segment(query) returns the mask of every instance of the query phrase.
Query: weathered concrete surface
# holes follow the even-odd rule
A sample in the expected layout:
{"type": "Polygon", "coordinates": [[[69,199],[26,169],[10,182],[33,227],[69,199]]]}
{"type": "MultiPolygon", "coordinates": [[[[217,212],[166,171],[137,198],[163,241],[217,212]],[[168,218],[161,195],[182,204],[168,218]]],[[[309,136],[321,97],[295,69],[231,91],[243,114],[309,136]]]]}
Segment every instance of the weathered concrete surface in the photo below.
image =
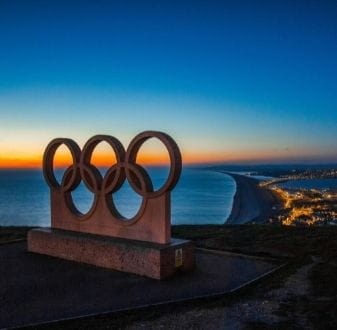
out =
{"type": "Polygon", "coordinates": [[[106,236],[85,234],[83,233],[46,228],[47,229],[34,229],[29,231],[27,240],[28,246],[28,251],[52,256],[102,267],[145,276],[156,279],[163,279],[173,275],[177,271],[191,271],[194,267],[194,246],[191,241],[176,239],[172,239],[170,244],[160,244],[116,238],[106,236]]]}
{"type": "Polygon", "coordinates": [[[196,268],[193,272],[185,273],[178,273],[168,280],[158,281],[144,277],[96,267],[33,253],[26,252],[26,242],[0,245],[0,263],[1,267],[0,286],[0,328],[19,326],[29,324],[87,315],[162,303],[179,300],[183,300],[229,292],[278,267],[272,263],[255,259],[196,251],[196,268]]]}

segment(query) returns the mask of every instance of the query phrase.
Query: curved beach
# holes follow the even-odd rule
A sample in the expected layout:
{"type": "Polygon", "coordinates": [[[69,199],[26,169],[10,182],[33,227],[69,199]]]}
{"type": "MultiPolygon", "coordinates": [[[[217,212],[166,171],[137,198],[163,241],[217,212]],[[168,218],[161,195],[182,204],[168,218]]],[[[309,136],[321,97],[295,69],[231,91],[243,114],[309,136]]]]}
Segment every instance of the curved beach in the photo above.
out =
{"type": "Polygon", "coordinates": [[[253,221],[260,223],[266,223],[269,217],[275,213],[275,207],[280,206],[280,201],[270,190],[259,186],[259,180],[242,175],[225,172],[221,172],[230,176],[236,181],[236,192],[234,196],[232,211],[225,224],[242,224],[253,221]]]}

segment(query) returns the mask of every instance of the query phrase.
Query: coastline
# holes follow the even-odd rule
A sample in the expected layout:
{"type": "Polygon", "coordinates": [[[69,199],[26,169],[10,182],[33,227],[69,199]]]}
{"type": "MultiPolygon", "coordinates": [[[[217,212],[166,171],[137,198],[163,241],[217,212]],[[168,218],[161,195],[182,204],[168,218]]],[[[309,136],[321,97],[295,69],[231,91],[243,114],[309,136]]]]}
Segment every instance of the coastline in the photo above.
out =
{"type": "Polygon", "coordinates": [[[242,224],[250,222],[262,223],[266,223],[269,217],[275,213],[275,208],[280,207],[280,201],[271,191],[265,188],[261,188],[259,185],[259,180],[245,176],[228,172],[222,171],[220,172],[230,176],[236,181],[236,191],[233,200],[233,204],[231,212],[225,224],[242,224]]]}

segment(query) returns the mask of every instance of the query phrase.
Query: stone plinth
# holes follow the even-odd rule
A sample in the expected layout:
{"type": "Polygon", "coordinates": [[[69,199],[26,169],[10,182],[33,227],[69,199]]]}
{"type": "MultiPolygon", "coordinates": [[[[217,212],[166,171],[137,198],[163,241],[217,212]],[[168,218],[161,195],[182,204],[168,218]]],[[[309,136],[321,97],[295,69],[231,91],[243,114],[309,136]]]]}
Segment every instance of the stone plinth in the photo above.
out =
{"type": "Polygon", "coordinates": [[[136,274],[145,276],[156,279],[163,279],[171,276],[178,271],[188,271],[193,269],[194,265],[194,247],[192,242],[173,238],[169,244],[161,244],[89,234],[48,228],[49,229],[34,229],[28,232],[28,251],[79,262],[136,274]]]}

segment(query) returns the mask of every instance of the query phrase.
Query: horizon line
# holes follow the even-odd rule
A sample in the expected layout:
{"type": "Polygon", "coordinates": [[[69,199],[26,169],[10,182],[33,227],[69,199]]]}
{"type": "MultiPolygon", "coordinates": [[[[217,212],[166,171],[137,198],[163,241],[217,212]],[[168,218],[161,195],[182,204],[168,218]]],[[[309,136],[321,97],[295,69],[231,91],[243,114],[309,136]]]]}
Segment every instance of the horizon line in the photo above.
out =
{"type": "MultiPolygon", "coordinates": [[[[310,166],[308,167],[317,166],[337,166],[337,161],[310,162],[296,162],[292,161],[275,163],[276,162],[230,162],[210,162],[207,161],[203,162],[182,162],[183,167],[199,167],[203,166],[212,167],[220,166],[229,167],[251,167],[249,166],[257,167],[270,166],[274,167],[279,166],[310,166]]],[[[43,165],[41,164],[37,165],[34,164],[30,165],[6,166],[0,165],[0,170],[43,170],[43,165]]],[[[165,167],[169,167],[171,163],[138,163],[139,165],[149,167],[155,167],[160,168],[165,167]]],[[[63,169],[68,168],[71,164],[55,165],[54,168],[57,169],[63,169]]],[[[98,165],[92,164],[98,168],[109,168],[115,164],[98,165]]]]}

